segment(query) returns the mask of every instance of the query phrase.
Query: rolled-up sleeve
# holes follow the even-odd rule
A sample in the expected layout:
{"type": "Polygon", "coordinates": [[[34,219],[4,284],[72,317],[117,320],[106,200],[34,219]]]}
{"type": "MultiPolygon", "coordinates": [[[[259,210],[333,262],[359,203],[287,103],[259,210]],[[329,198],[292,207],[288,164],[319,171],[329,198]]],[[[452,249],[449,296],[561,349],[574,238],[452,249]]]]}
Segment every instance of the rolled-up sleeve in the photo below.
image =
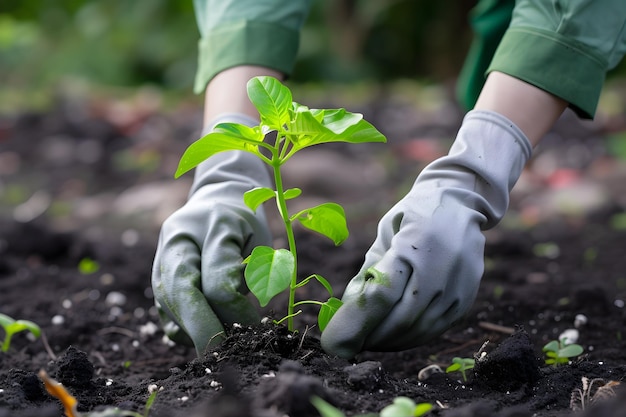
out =
{"type": "Polygon", "coordinates": [[[607,72],[618,64],[626,52],[626,0],[518,0],[513,13],[511,23],[501,41],[488,70],[506,73],[534,85],[563,99],[582,117],[593,119],[607,72]]]}
{"type": "Polygon", "coordinates": [[[194,0],[194,7],[201,36],[199,43],[198,65],[194,87],[196,93],[203,92],[208,82],[220,72],[226,69],[241,65],[254,65],[267,67],[289,75],[294,67],[300,40],[300,30],[308,14],[312,0],[194,0]]]}

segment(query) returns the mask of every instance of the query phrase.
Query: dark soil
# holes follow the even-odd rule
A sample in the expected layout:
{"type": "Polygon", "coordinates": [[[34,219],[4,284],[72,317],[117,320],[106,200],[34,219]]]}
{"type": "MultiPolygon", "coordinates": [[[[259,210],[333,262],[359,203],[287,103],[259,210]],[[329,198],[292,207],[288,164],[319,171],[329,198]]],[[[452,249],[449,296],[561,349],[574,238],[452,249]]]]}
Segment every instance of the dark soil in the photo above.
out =
{"type": "MultiPolygon", "coordinates": [[[[62,416],[60,403],[47,394],[36,373],[43,368],[77,397],[81,413],[113,406],[142,412],[151,384],[160,390],[150,416],[283,416],[302,417],[318,415],[308,400],[313,394],[323,398],[350,416],[378,412],[399,395],[434,404],[433,416],[578,416],[570,407],[572,392],[582,387],[582,378],[623,381],[626,376],[626,232],[616,223],[623,210],[624,164],[609,154],[604,147],[608,124],[584,125],[567,116],[538,152],[513,198],[510,216],[487,235],[487,268],[477,300],[465,321],[430,343],[409,351],[385,353],[364,352],[351,362],[332,357],[320,350],[317,329],[305,326],[316,321],[310,311],[298,317],[299,333],[292,334],[271,324],[250,328],[232,328],[228,340],[198,359],[191,348],[168,343],[159,327],[150,289],[150,272],[160,217],[144,207],[131,212],[118,209],[121,194],[144,200],[146,188],[174,206],[181,204],[181,197],[167,195],[174,161],[198,128],[198,110],[193,107],[166,113],[136,110],[120,122],[105,111],[112,104],[64,101],[52,112],[0,116],[0,311],[15,318],[32,320],[42,326],[44,336],[34,341],[24,333],[17,334],[8,353],[0,353],[0,416],[62,416]],[[545,366],[541,346],[571,327],[580,313],[589,320],[578,328],[585,354],[560,367],[545,366]],[[472,357],[487,340],[486,355],[463,382],[460,373],[438,373],[421,382],[417,373],[426,366],[436,363],[445,369],[454,356],[472,357]],[[99,270],[82,274],[76,265],[85,257],[97,261],[99,270]],[[602,189],[601,200],[579,192],[590,186],[602,189]],[[552,197],[566,192],[573,204],[562,205],[552,197]],[[553,170],[546,175],[544,161],[552,161],[553,170]],[[576,147],[578,157],[572,163],[570,148],[576,147]],[[35,192],[45,193],[43,208],[35,192]]],[[[432,154],[446,147],[459,123],[458,113],[441,108],[443,122],[423,121],[386,129],[391,143],[388,148],[331,146],[324,151],[345,159],[345,166],[383,167],[379,180],[369,180],[364,170],[353,183],[348,171],[345,182],[317,178],[300,187],[347,205],[353,236],[339,249],[315,235],[299,231],[302,276],[315,271],[330,279],[339,292],[357,269],[373,236],[376,219],[397,197],[432,154]]],[[[626,393],[616,384],[616,396],[593,403],[581,415],[626,416],[626,393]]],[[[361,110],[384,131],[389,107],[397,106],[397,115],[407,110],[392,100],[386,100],[361,110]]],[[[283,311],[279,299],[264,314],[283,311]]],[[[183,199],[187,182],[177,183],[183,199]]]]}

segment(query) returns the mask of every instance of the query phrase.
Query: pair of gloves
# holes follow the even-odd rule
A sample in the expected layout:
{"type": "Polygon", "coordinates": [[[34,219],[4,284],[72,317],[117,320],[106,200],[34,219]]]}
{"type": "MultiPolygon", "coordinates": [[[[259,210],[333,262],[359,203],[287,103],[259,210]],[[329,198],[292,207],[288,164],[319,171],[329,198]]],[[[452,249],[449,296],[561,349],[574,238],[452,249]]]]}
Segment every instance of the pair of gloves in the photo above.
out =
{"type": "MultiPolygon", "coordinates": [[[[419,175],[409,193],[381,219],[376,240],[367,253],[361,271],[349,282],[342,299],[343,303],[322,334],[321,344],[328,353],[350,359],[362,350],[385,351],[408,349],[424,343],[439,335],[459,321],[473,304],[483,272],[485,239],[482,232],[498,223],[508,208],[509,194],[531,154],[531,146],[524,134],[509,120],[494,112],[475,110],[468,113],[448,154],[427,166],[419,175]]],[[[262,208],[253,213],[243,202],[242,193],[255,187],[272,185],[265,167],[253,154],[235,151],[215,155],[197,168],[188,202],[163,223],[154,264],[152,282],[156,301],[162,314],[168,336],[176,341],[192,342],[199,355],[208,346],[219,342],[224,336],[224,325],[258,323],[258,313],[246,297],[242,260],[257,245],[271,245],[271,238],[262,208]]],[[[255,125],[257,121],[238,115],[226,115],[215,123],[227,121],[255,125]]]]}

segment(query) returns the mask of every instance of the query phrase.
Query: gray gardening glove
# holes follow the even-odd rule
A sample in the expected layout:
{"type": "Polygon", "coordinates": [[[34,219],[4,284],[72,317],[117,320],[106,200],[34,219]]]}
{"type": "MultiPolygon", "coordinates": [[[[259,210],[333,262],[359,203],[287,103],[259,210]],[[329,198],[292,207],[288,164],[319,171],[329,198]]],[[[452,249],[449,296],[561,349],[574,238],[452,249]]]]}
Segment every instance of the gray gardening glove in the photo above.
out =
{"type": "MultiPolygon", "coordinates": [[[[271,187],[269,175],[263,163],[254,155],[239,150],[216,154],[196,168],[194,180],[187,203],[168,218],[162,227],[152,272],[152,287],[164,324],[164,328],[169,337],[178,342],[192,342],[200,356],[207,346],[222,341],[224,325],[235,323],[250,324],[259,320],[257,311],[244,295],[247,291],[243,277],[242,261],[257,245],[271,245],[271,236],[262,207],[255,214],[244,204],[243,193],[255,187],[271,187]]],[[[254,120],[241,115],[225,115],[213,123],[235,122],[251,126],[258,123],[254,120]]]]}
{"type": "Polygon", "coordinates": [[[328,352],[349,359],[362,350],[389,351],[408,349],[424,343],[442,333],[458,321],[470,308],[476,296],[484,266],[484,237],[481,232],[497,224],[507,209],[510,192],[531,154],[531,145],[523,133],[506,118],[494,112],[472,111],[467,114],[448,155],[433,162],[421,172],[409,193],[384,216],[378,225],[378,237],[366,255],[364,265],[356,277],[349,282],[343,297],[343,305],[329,323],[322,335],[322,346],[328,352]]]}

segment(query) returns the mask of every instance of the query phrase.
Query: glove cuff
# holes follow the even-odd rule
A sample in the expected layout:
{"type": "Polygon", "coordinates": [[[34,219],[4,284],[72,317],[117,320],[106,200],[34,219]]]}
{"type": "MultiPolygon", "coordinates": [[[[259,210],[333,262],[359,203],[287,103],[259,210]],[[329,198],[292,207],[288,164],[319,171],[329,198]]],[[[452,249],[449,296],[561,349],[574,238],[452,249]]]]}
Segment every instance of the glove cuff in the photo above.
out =
{"type": "Polygon", "coordinates": [[[222,113],[217,116],[204,126],[202,130],[202,136],[203,136],[211,132],[218,124],[223,123],[236,123],[244,125],[251,127],[259,124],[259,119],[250,116],[246,114],[240,113],[233,112],[229,113],[222,113]]]}
{"type": "MultiPolygon", "coordinates": [[[[246,191],[255,187],[272,187],[268,171],[264,164],[257,156],[245,151],[225,151],[214,155],[197,166],[195,170],[194,180],[189,194],[189,198],[199,189],[207,185],[228,187],[223,193],[224,197],[231,194],[239,195],[246,191]]],[[[258,119],[242,113],[221,113],[203,128],[203,136],[211,132],[219,123],[237,123],[248,126],[254,126],[259,123],[258,119]]]]}
{"type": "Polygon", "coordinates": [[[415,190],[440,189],[439,193],[452,196],[466,206],[483,214],[485,219],[480,222],[483,230],[489,229],[497,224],[505,214],[509,201],[509,193],[519,178],[525,165],[532,153],[532,147],[525,135],[515,124],[505,117],[492,111],[476,110],[467,113],[459,130],[455,141],[451,147],[448,155],[435,161],[423,170],[415,184],[422,184],[415,190]]]}
{"type": "Polygon", "coordinates": [[[501,114],[494,111],[484,110],[472,110],[467,113],[463,120],[463,126],[464,126],[476,123],[482,123],[491,124],[504,130],[517,145],[521,153],[520,157],[523,159],[522,166],[532,157],[532,145],[522,130],[509,119],[501,114]]]}

